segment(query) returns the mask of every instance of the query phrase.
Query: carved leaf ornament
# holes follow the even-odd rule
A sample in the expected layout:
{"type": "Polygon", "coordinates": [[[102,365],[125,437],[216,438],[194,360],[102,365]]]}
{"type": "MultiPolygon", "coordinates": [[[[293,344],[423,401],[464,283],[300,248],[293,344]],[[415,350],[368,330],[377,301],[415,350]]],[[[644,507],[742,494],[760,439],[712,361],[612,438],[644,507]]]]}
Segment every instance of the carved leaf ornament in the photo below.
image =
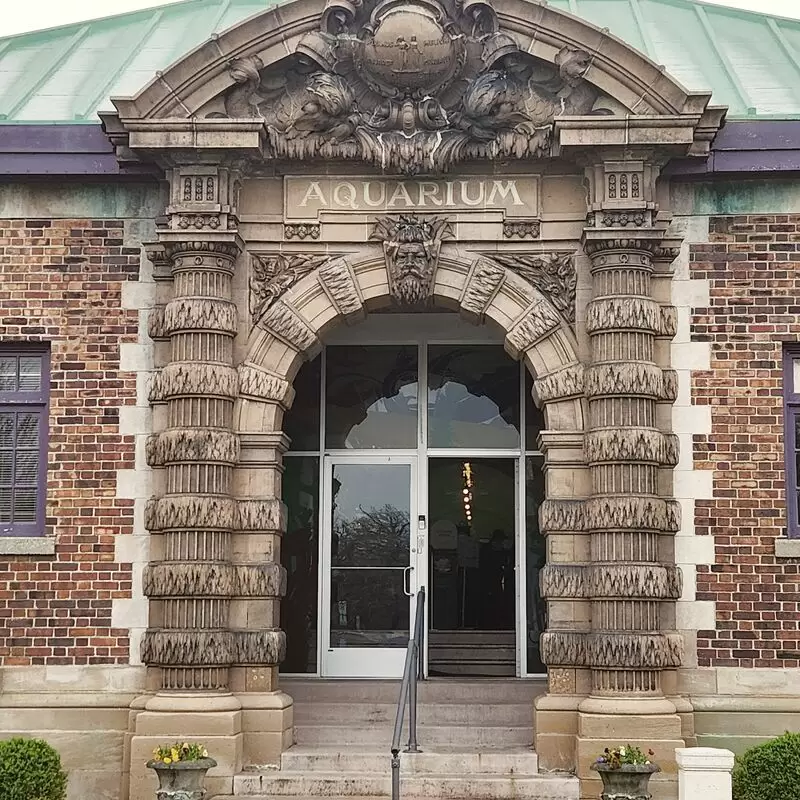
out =
{"type": "Polygon", "coordinates": [[[258,56],[233,59],[229,70],[235,84],[224,97],[224,115],[231,118],[264,117],[272,157],[293,160],[360,160],[388,171],[409,174],[444,172],[464,160],[529,159],[549,154],[555,116],[592,114],[600,93],[583,78],[592,62],[588,52],[564,47],[552,64],[530,56],[506,33],[500,31],[496,14],[484,0],[329,0],[319,29],[305,35],[293,56],[266,69],[258,56]]]}
{"type": "Polygon", "coordinates": [[[329,256],[324,254],[288,253],[278,253],[274,254],[253,254],[251,261],[250,292],[250,307],[252,324],[256,326],[277,299],[300,280],[328,260],[329,256]]]}

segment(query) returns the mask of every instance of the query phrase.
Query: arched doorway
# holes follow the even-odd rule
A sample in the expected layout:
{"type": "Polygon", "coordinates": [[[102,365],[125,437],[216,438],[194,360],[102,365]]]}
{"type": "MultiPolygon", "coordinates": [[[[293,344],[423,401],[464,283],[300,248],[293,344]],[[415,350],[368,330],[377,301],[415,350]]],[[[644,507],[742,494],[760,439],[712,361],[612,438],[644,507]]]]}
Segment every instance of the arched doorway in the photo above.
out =
{"type": "Polygon", "coordinates": [[[321,354],[303,366],[294,381],[295,401],[283,424],[291,443],[284,459],[283,497],[289,517],[281,551],[288,578],[280,625],[287,635],[287,654],[281,672],[338,677],[396,677],[400,675],[416,591],[426,586],[426,670],[430,676],[524,676],[544,673],[538,644],[546,619],[537,576],[545,561],[545,543],[538,526],[538,508],[544,498],[542,457],[537,444],[544,417],[532,402],[530,372],[503,350],[503,335],[493,326],[472,326],[450,313],[372,314],[365,323],[329,334],[321,354]]]}

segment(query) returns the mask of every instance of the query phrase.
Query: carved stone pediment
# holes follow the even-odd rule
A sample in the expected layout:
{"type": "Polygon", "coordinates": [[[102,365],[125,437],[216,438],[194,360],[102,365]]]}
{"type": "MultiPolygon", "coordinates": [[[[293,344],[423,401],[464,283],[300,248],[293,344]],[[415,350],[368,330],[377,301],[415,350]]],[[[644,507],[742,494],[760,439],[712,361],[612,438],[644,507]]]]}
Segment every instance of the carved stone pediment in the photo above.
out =
{"type": "Polygon", "coordinates": [[[361,160],[387,171],[409,174],[442,172],[465,160],[528,159],[549,155],[556,116],[592,114],[600,92],[583,78],[592,60],[586,51],[565,47],[557,54],[554,65],[524,53],[509,34],[500,30],[494,10],[482,0],[329,0],[318,30],[304,36],[293,55],[266,69],[258,56],[233,59],[229,69],[236,84],[224,97],[225,116],[232,118],[260,117],[267,121],[269,156],[285,159],[361,160]]]}

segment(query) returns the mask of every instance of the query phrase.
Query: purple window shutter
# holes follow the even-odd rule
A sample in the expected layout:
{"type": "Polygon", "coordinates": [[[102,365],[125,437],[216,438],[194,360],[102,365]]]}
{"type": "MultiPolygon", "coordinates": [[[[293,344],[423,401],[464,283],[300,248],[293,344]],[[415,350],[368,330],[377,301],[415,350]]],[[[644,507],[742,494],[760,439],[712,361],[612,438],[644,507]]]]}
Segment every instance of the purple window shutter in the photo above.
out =
{"type": "Polygon", "coordinates": [[[797,464],[800,459],[800,395],[794,383],[794,361],[800,358],[800,348],[785,348],[783,355],[783,393],[784,417],[785,486],[787,509],[787,536],[800,539],[800,515],[798,507],[800,500],[800,488],[798,484],[798,473],[797,464]]]}
{"type": "Polygon", "coordinates": [[[44,534],[48,431],[49,355],[40,349],[28,351],[18,348],[14,350],[0,348],[0,535],[13,536],[36,536],[44,534]]]}

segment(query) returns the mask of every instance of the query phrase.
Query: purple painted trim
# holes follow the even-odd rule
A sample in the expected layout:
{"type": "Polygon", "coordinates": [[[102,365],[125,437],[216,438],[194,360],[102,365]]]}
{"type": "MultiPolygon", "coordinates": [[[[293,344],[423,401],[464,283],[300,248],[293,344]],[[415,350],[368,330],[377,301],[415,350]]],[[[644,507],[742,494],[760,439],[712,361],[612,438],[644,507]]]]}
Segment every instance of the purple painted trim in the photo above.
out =
{"type": "Polygon", "coordinates": [[[794,384],[793,361],[800,356],[800,346],[784,346],[783,353],[783,383],[784,429],[785,485],[785,493],[787,509],[787,536],[791,538],[800,538],[800,523],[798,519],[798,502],[796,456],[798,448],[795,419],[800,413],[800,397],[794,384]]]}
{"type": "Polygon", "coordinates": [[[42,362],[41,373],[41,391],[36,393],[26,392],[3,393],[1,408],[36,412],[39,417],[39,455],[36,506],[36,521],[32,523],[12,523],[0,529],[0,536],[29,537],[45,536],[47,483],[48,477],[49,434],[50,360],[49,346],[38,344],[27,347],[16,344],[2,351],[6,355],[40,356],[42,362]]]}

